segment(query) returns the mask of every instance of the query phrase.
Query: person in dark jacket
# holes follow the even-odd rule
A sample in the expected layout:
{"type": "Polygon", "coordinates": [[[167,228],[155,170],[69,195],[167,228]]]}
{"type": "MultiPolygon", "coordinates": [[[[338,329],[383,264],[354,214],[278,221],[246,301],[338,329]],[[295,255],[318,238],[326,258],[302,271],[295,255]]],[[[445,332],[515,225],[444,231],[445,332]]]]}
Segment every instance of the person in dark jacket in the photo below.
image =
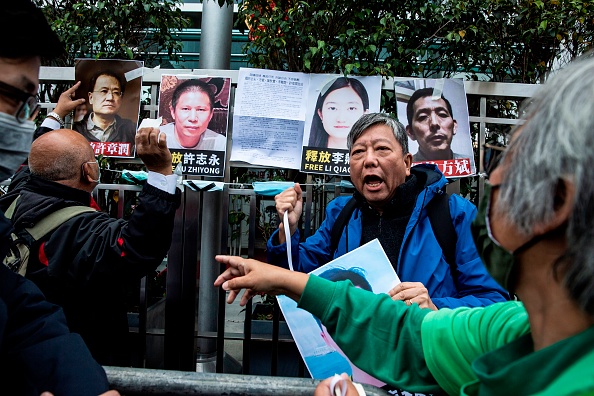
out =
{"type": "MultiPolygon", "coordinates": [[[[48,302],[34,284],[0,264],[0,379],[2,383],[2,394],[13,395],[39,395],[43,392],[50,392],[56,395],[95,395],[108,391],[109,386],[104,370],[92,357],[80,336],[69,332],[62,309],[48,302]]],[[[40,58],[61,55],[63,47],[56,35],[52,31],[41,11],[28,0],[17,0],[3,3],[0,17],[0,64],[0,182],[10,177],[27,156],[35,126],[33,122],[38,110],[36,95],[39,83],[40,58]]],[[[11,223],[0,210],[0,259],[4,259],[9,247],[9,236],[12,229],[11,223]]],[[[112,396],[118,392],[107,392],[112,396]]]]}
{"type": "MultiPolygon", "coordinates": [[[[80,214],[68,220],[32,247],[26,276],[37,284],[49,300],[63,307],[71,331],[80,333],[95,358],[103,365],[128,365],[128,335],[127,308],[124,301],[125,291],[134,282],[153,271],[163,260],[170,246],[175,213],[180,203],[180,193],[176,186],[176,176],[172,174],[171,155],[163,138],[158,142],[158,128],[143,128],[138,133],[136,140],[139,155],[149,171],[147,183],[140,194],[138,203],[128,221],[111,218],[105,213],[97,211],[80,214]]],[[[72,130],[57,130],[43,134],[33,142],[29,158],[30,176],[18,178],[10,193],[0,198],[0,209],[5,210],[16,201],[12,221],[16,231],[31,226],[58,209],[68,206],[90,206],[91,193],[98,183],[100,170],[92,149],[85,137],[72,130]]]]}
{"type": "MultiPolygon", "coordinates": [[[[508,300],[509,295],[487,272],[480,259],[468,228],[476,213],[476,207],[458,195],[449,196],[450,215],[457,237],[455,253],[456,274],[453,274],[437,240],[427,210],[429,203],[440,195],[447,181],[434,165],[421,165],[411,168],[412,156],[408,150],[408,142],[404,126],[388,115],[375,113],[363,115],[354,125],[348,137],[351,179],[356,189],[354,194],[357,204],[344,229],[335,249],[330,245],[333,226],[350,197],[339,197],[328,204],[325,219],[316,233],[301,243],[297,224],[302,211],[303,203],[300,186],[296,184],[275,197],[277,211],[280,217],[287,211],[291,238],[292,260],[297,271],[308,272],[374,239],[378,238],[398,276],[402,282],[388,293],[395,299],[404,301],[409,305],[416,303],[430,309],[483,306],[508,300]]],[[[268,262],[287,267],[285,227],[280,221],[279,228],[270,238],[267,245],[268,262]]]]}

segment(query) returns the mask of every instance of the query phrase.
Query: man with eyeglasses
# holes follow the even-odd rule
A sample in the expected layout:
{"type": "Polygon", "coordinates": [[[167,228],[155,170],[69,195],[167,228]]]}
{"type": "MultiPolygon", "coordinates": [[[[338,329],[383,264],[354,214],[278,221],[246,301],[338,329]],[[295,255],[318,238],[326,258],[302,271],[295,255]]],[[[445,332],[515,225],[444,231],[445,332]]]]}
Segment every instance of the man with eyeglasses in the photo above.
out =
{"type": "MultiPolygon", "coordinates": [[[[106,392],[109,388],[105,372],[91,356],[80,336],[69,332],[63,312],[59,307],[49,303],[34,284],[0,264],[0,376],[3,394],[20,395],[39,395],[43,392],[67,395],[91,395],[106,392]]],[[[49,26],[41,11],[28,0],[16,0],[3,3],[0,15],[0,95],[0,181],[6,180],[27,157],[35,127],[33,121],[38,109],[36,95],[39,83],[39,71],[42,57],[50,58],[61,54],[64,50],[62,45],[49,26]]],[[[8,239],[12,226],[0,210],[0,258],[4,258],[9,246],[8,239]]]]}
{"type": "MultiPolygon", "coordinates": [[[[72,128],[81,134],[90,142],[113,142],[129,144],[129,152],[130,156],[134,155],[136,127],[135,123],[118,115],[121,107],[126,85],[124,78],[119,74],[109,70],[100,70],[93,75],[89,82],[88,102],[92,107],[92,112],[81,120],[73,123],[72,128]]],[[[72,101],[70,99],[79,84],[69,90],[67,95],[53,112],[49,113],[37,134],[64,127],[64,119],[70,111],[85,101],[81,99],[72,101]]]]}

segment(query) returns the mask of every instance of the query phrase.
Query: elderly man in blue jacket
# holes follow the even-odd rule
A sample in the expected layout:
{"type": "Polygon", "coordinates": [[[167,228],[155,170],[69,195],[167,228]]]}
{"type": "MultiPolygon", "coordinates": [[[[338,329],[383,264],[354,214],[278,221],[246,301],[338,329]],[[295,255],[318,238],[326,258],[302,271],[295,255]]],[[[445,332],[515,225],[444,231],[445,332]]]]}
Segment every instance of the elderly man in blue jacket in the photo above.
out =
{"type": "MultiPolygon", "coordinates": [[[[308,272],[374,239],[379,240],[402,283],[389,292],[393,299],[431,309],[482,306],[507,300],[509,296],[487,272],[479,257],[470,232],[470,225],[477,212],[473,204],[457,195],[450,195],[448,202],[452,224],[456,234],[454,263],[448,263],[436,236],[428,214],[428,204],[441,196],[447,181],[434,165],[420,165],[413,167],[405,129],[400,123],[388,115],[375,113],[362,116],[353,127],[348,137],[351,179],[356,190],[354,194],[355,206],[342,232],[336,247],[332,246],[331,238],[337,218],[351,197],[345,196],[338,197],[328,204],[325,220],[315,234],[301,244],[298,223],[303,209],[302,191],[298,183],[275,197],[277,213],[282,217],[287,212],[291,237],[292,259],[296,270],[308,272]]],[[[267,244],[268,262],[287,267],[285,226],[280,222],[279,228],[271,237],[267,244]]]]}

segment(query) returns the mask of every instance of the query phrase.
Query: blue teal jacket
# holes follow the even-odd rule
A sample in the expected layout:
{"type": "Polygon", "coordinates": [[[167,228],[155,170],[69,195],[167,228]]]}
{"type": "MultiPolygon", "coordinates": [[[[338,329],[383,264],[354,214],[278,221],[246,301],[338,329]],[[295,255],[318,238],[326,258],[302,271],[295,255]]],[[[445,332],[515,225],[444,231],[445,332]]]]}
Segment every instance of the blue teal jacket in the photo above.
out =
{"type": "MultiPolygon", "coordinates": [[[[446,185],[447,181],[434,165],[417,165],[410,171],[426,173],[426,183],[424,189],[418,195],[414,209],[407,225],[396,270],[401,282],[420,282],[426,287],[433,302],[438,308],[447,308],[484,306],[508,300],[509,295],[487,272],[485,267],[480,259],[471,234],[470,225],[476,214],[476,207],[469,201],[457,195],[451,194],[449,201],[450,213],[457,235],[456,256],[458,288],[456,285],[438,242],[435,237],[426,209],[428,203],[446,185]]],[[[333,225],[350,196],[341,196],[330,202],[327,207],[325,219],[316,233],[301,244],[299,231],[295,232],[291,238],[293,267],[298,271],[309,272],[350,251],[359,247],[362,233],[361,210],[355,209],[340,239],[335,253],[330,251],[330,239],[333,225]]],[[[275,245],[278,241],[277,230],[271,237],[267,244],[268,262],[287,268],[286,244],[275,245]]]]}

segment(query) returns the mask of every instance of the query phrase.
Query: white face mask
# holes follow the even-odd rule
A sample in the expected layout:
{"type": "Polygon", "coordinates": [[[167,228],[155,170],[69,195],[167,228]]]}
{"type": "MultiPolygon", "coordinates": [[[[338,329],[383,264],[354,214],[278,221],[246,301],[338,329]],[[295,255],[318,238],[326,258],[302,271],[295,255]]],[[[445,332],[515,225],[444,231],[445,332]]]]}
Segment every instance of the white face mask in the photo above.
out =
{"type": "Polygon", "coordinates": [[[0,112],[0,181],[4,181],[13,175],[14,173],[25,160],[29,154],[34,132],[36,128],[34,122],[29,120],[19,123],[13,115],[9,115],[5,113],[0,112]]]}

